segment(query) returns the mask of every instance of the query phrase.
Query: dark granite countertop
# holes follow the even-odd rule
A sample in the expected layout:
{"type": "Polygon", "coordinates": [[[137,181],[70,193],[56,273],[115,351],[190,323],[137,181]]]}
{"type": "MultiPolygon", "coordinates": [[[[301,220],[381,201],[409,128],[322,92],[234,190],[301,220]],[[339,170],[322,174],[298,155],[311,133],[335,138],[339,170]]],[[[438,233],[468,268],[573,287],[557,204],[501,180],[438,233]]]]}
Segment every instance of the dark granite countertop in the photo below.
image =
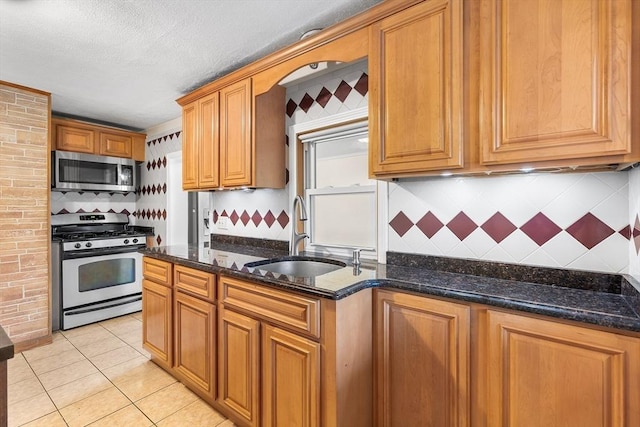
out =
{"type": "Polygon", "coordinates": [[[2,327],[0,325],[0,362],[3,362],[14,357],[14,346],[12,342],[2,327]]]}
{"type": "Polygon", "coordinates": [[[381,287],[403,290],[532,313],[630,331],[640,332],[640,285],[630,276],[571,271],[462,260],[450,262],[446,259],[405,254],[389,253],[387,265],[364,261],[359,268],[354,268],[348,259],[330,256],[346,263],[346,267],[315,277],[294,277],[249,267],[245,264],[270,258],[286,256],[286,251],[212,241],[212,246],[172,246],[142,249],[143,254],[194,268],[255,281],[284,289],[292,290],[324,298],[341,299],[366,288],[381,287]]]}

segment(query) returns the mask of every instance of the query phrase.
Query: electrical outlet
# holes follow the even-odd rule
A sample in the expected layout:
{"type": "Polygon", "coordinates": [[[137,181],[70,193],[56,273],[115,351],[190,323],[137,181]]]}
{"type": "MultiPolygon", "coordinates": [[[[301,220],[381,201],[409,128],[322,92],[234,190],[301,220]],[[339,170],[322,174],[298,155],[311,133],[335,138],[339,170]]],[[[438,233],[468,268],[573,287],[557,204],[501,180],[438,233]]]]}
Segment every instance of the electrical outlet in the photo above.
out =
{"type": "Polygon", "coordinates": [[[224,216],[219,216],[216,224],[218,229],[223,230],[227,230],[228,228],[228,218],[224,216]]]}

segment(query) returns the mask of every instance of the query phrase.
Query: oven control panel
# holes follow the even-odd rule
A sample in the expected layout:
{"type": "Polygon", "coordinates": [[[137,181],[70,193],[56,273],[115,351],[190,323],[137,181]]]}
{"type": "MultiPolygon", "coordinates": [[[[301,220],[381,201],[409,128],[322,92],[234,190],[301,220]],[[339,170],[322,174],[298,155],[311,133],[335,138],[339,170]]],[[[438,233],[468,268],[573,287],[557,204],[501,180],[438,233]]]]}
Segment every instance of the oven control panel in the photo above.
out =
{"type": "Polygon", "coordinates": [[[139,236],[137,237],[115,238],[110,239],[90,240],[85,241],[65,242],[63,244],[63,251],[72,251],[96,249],[110,248],[114,248],[128,246],[134,246],[144,244],[145,240],[144,236],[139,236]]]}

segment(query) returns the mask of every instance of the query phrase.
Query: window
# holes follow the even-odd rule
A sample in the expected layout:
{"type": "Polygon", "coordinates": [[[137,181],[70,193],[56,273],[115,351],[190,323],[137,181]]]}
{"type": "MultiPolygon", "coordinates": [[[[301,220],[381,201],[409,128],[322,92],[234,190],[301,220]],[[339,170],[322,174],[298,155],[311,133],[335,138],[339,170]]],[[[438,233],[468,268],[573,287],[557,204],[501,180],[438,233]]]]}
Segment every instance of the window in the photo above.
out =
{"type": "Polygon", "coordinates": [[[304,167],[305,173],[304,194],[309,213],[309,220],[305,226],[310,238],[308,249],[315,250],[326,248],[377,248],[377,214],[376,181],[368,179],[368,131],[367,122],[365,121],[299,135],[304,147],[304,167]]]}

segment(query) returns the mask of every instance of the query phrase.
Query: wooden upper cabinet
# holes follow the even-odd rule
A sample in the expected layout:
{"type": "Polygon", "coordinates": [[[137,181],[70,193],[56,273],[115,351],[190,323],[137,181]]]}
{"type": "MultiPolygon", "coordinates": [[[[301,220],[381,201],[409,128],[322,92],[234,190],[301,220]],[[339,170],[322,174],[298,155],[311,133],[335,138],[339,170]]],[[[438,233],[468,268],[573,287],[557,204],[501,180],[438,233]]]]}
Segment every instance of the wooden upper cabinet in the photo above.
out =
{"type": "Polygon", "coordinates": [[[481,0],[479,21],[480,33],[478,55],[479,75],[472,77],[471,84],[479,84],[479,138],[481,146],[480,161],[485,165],[571,159],[628,154],[632,151],[631,134],[631,1],[521,0],[481,0]]]}
{"type": "Polygon", "coordinates": [[[65,118],[52,117],[53,137],[52,150],[58,150],[106,156],[129,158],[138,161],[144,161],[145,145],[146,134],[128,131],[65,118]]]}
{"type": "Polygon", "coordinates": [[[484,383],[487,390],[487,425],[496,427],[507,426],[576,426],[585,427],[640,426],[640,412],[637,407],[640,400],[640,339],[533,318],[489,310],[487,318],[488,378],[484,383]]]}
{"type": "Polygon", "coordinates": [[[372,24],[370,28],[369,77],[370,174],[377,176],[410,174],[430,170],[459,168],[463,166],[462,138],[463,134],[463,80],[462,76],[463,54],[462,36],[463,14],[461,0],[438,1],[429,0],[372,24]]]}
{"type": "Polygon", "coordinates": [[[219,160],[219,131],[218,127],[219,113],[219,93],[215,92],[184,106],[182,115],[183,129],[182,147],[183,177],[182,185],[184,190],[215,188],[219,186],[218,164],[219,160]]]}
{"type": "Polygon", "coordinates": [[[118,134],[113,134],[105,132],[100,132],[99,148],[98,152],[100,155],[120,157],[131,158],[133,153],[133,140],[131,136],[129,136],[118,134]]]}
{"type": "Polygon", "coordinates": [[[62,125],[58,125],[55,132],[56,138],[55,148],[58,150],[78,152],[83,153],[94,154],[95,150],[95,133],[93,130],[62,125]]]}
{"type": "Polygon", "coordinates": [[[182,112],[182,186],[184,190],[194,189],[198,189],[198,173],[199,169],[198,152],[198,147],[197,143],[198,139],[198,119],[197,107],[198,101],[193,102],[184,106],[182,112]]]}
{"type": "Polygon", "coordinates": [[[247,79],[220,90],[220,173],[222,186],[250,186],[252,182],[252,153],[251,120],[252,113],[251,80],[247,79]]]}

